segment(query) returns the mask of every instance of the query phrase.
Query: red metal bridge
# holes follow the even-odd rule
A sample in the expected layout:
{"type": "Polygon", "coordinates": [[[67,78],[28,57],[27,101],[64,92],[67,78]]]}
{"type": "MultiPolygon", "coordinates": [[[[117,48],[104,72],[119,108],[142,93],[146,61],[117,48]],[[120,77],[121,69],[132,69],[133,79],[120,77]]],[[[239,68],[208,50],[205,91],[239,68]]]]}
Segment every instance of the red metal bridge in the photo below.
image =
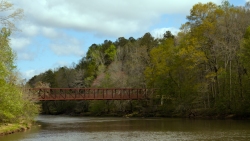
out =
{"type": "Polygon", "coordinates": [[[137,100],[148,99],[156,90],[157,89],[153,89],[133,88],[31,88],[33,89],[28,89],[29,93],[34,97],[34,99],[41,101],[55,101],[74,100],[137,100]]]}

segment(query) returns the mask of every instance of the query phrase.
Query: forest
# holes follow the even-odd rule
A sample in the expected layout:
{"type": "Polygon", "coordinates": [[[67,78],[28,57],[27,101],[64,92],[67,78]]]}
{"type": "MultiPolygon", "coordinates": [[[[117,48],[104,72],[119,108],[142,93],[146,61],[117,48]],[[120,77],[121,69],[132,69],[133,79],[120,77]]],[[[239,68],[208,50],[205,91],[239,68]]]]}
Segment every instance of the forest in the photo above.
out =
{"type": "Polygon", "coordinates": [[[232,5],[227,1],[223,1],[219,6],[211,2],[205,3],[198,3],[194,5],[187,16],[187,22],[183,23],[178,34],[174,35],[169,31],[165,32],[162,38],[154,38],[150,33],[146,33],[141,37],[136,39],[132,37],[128,38],[120,37],[115,41],[106,40],[101,44],[92,44],[89,48],[85,56],[79,60],[79,62],[69,67],[53,68],[31,78],[27,83],[30,87],[71,88],[87,88],[91,87],[102,88],[158,88],[161,90],[149,100],[134,101],[130,100],[122,101],[108,101],[104,100],[94,101],[59,101],[41,102],[42,114],[59,114],[82,115],[109,116],[151,116],[174,117],[189,117],[228,118],[246,118],[250,117],[250,50],[250,2],[240,7],[232,5]]]}

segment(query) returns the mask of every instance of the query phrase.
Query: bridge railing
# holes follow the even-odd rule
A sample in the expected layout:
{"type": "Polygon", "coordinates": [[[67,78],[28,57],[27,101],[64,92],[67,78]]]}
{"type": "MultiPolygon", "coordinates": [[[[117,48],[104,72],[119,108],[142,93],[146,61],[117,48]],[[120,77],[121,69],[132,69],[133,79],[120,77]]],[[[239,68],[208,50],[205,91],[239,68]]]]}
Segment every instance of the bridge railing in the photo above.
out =
{"type": "Polygon", "coordinates": [[[38,100],[40,101],[59,100],[133,100],[148,99],[152,93],[158,89],[151,89],[131,88],[31,88],[33,89],[29,89],[29,92],[38,96],[38,100]]]}

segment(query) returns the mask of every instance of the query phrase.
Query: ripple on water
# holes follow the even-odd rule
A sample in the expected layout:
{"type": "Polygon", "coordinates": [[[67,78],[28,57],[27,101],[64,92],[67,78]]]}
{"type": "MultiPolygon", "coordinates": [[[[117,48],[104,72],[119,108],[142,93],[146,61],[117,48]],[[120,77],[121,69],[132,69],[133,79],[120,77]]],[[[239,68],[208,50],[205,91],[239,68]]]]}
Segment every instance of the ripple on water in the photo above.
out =
{"type": "Polygon", "coordinates": [[[165,118],[161,119],[157,118],[150,119],[132,118],[127,119],[125,118],[106,118],[84,117],[51,116],[39,116],[37,120],[41,126],[38,127],[23,133],[19,133],[4,137],[0,138],[1,141],[71,141],[131,141],[149,141],[153,140],[162,141],[170,141],[201,140],[210,141],[233,140],[250,140],[250,121],[217,120],[198,120],[176,119],[169,119],[165,118]]]}
{"type": "Polygon", "coordinates": [[[231,133],[230,136],[228,132],[205,133],[197,132],[198,133],[191,132],[147,132],[135,131],[131,132],[86,132],[82,133],[76,132],[74,133],[70,132],[54,134],[46,134],[46,136],[41,135],[35,136],[33,137],[35,138],[25,139],[21,141],[33,141],[34,139],[37,141],[112,141],[129,141],[133,140],[138,141],[151,141],[155,140],[160,141],[170,141],[201,140],[242,140],[242,141],[246,139],[247,137],[249,140],[249,136],[243,137],[242,134],[236,133],[231,133]]]}

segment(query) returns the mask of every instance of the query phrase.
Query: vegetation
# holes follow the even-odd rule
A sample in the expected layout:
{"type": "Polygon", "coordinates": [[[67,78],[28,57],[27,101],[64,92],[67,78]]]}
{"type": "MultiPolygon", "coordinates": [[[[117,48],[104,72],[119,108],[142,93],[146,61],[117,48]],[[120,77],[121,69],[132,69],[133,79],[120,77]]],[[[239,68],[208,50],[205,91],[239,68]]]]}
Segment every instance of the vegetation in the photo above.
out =
{"type": "MultiPolygon", "coordinates": [[[[39,109],[37,105],[30,101],[27,94],[23,90],[18,78],[18,74],[16,70],[16,66],[14,65],[15,57],[14,53],[9,45],[9,36],[11,35],[11,31],[13,31],[15,27],[11,20],[18,18],[22,15],[22,10],[17,10],[8,16],[4,17],[0,17],[0,22],[3,26],[0,32],[0,125],[1,129],[4,129],[5,125],[11,123],[16,126],[12,128],[19,126],[18,124],[29,124],[38,113],[39,109]]],[[[0,11],[2,12],[7,11],[12,8],[12,4],[6,1],[0,1],[0,11]]],[[[1,132],[3,130],[0,130],[0,134],[1,132]]]]}
{"type": "Polygon", "coordinates": [[[178,34],[174,35],[168,30],[161,39],[152,37],[150,33],[144,34],[141,38],[135,39],[131,37],[128,39],[121,37],[114,42],[106,40],[101,44],[94,44],[90,46],[86,56],[81,59],[79,63],[69,68],[65,67],[58,68],[53,71],[49,70],[31,78],[28,82],[33,88],[38,81],[50,84],[50,87],[103,87],[107,88],[114,87],[147,88],[159,88],[162,90],[154,95],[150,101],[105,101],[57,102],[43,102],[43,113],[52,114],[68,113],[81,114],[90,114],[101,115],[115,113],[119,115],[119,113],[132,115],[157,116],[217,116],[224,117],[231,115],[242,117],[250,117],[250,92],[247,86],[250,84],[249,73],[250,67],[249,63],[250,59],[250,5],[249,1],[245,6],[239,7],[232,6],[228,1],[223,1],[221,5],[217,5],[211,2],[205,4],[199,3],[193,6],[187,18],[187,22],[183,24],[178,34]]]}
{"type": "Polygon", "coordinates": [[[0,135],[4,135],[11,134],[15,132],[25,131],[26,130],[30,128],[30,125],[26,124],[17,124],[13,123],[15,124],[7,124],[3,126],[1,126],[0,131],[0,135]]]}

